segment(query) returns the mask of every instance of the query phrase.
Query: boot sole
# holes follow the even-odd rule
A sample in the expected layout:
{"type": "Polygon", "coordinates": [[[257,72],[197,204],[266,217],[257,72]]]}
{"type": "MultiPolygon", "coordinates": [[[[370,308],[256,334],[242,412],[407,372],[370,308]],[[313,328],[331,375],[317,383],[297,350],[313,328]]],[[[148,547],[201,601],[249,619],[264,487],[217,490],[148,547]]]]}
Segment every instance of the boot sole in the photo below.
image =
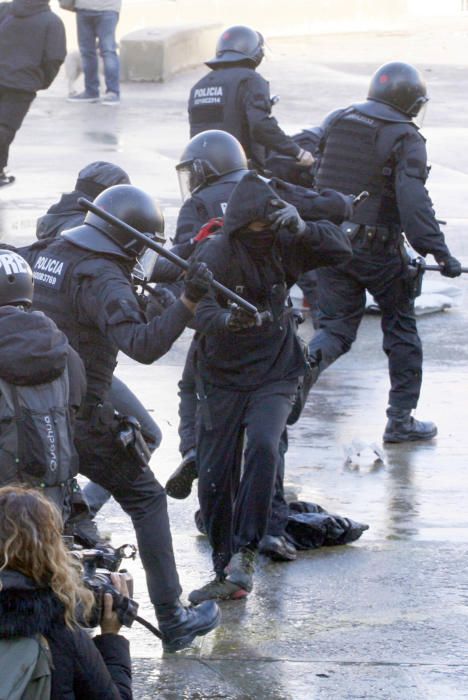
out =
{"type": "Polygon", "coordinates": [[[218,610],[216,617],[211,623],[202,628],[201,628],[174,641],[169,643],[163,641],[162,644],[164,652],[173,653],[183,649],[189,646],[194,641],[195,637],[205,635],[214,629],[219,625],[221,618],[221,612],[218,610]]]}
{"type": "Polygon", "coordinates": [[[193,481],[194,481],[199,477],[194,462],[188,462],[187,464],[180,467],[167,481],[165,488],[167,495],[178,500],[185,500],[191,493],[193,481]]]}
{"type": "Polygon", "coordinates": [[[296,554],[282,554],[277,552],[273,550],[264,550],[262,549],[258,551],[265,556],[276,562],[287,562],[294,561],[298,558],[296,554]]]}

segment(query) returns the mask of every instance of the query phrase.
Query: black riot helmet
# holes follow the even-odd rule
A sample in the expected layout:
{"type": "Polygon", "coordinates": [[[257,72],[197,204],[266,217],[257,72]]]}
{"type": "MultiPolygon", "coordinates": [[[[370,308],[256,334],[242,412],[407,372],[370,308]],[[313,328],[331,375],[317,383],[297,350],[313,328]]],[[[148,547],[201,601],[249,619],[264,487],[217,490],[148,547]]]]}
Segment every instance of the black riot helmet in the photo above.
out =
{"type": "Polygon", "coordinates": [[[367,99],[388,104],[412,118],[416,117],[424,105],[428,101],[426,85],[419,71],[411,65],[403,62],[391,62],[381,66],[374,74],[371,80],[367,99]]]}
{"type": "Polygon", "coordinates": [[[182,154],[180,162],[176,167],[182,198],[184,200],[199,189],[209,183],[215,181],[220,177],[229,173],[248,169],[247,158],[242,146],[236,138],[227,132],[220,130],[207,130],[196,135],[189,141],[182,154]]]}
{"type": "MultiPolygon", "coordinates": [[[[164,217],[159,207],[147,193],[135,186],[124,184],[110,187],[103,192],[94,200],[95,204],[139,231],[146,234],[149,238],[164,241],[164,217]]],[[[131,234],[108,222],[92,212],[88,211],[83,224],[75,228],[63,232],[62,236],[79,247],[93,251],[112,255],[132,261],[145,252],[146,248],[145,244],[131,234]]]]}
{"type": "Polygon", "coordinates": [[[229,64],[233,63],[246,62],[254,68],[258,66],[262,60],[264,55],[264,40],[262,35],[249,27],[241,25],[237,25],[229,28],[224,31],[218,40],[216,47],[216,56],[205,63],[211,68],[224,64],[229,64]]]}
{"type": "Polygon", "coordinates": [[[0,306],[12,305],[29,307],[32,305],[34,284],[32,271],[29,265],[20,255],[13,251],[7,250],[0,250],[0,306]]]}

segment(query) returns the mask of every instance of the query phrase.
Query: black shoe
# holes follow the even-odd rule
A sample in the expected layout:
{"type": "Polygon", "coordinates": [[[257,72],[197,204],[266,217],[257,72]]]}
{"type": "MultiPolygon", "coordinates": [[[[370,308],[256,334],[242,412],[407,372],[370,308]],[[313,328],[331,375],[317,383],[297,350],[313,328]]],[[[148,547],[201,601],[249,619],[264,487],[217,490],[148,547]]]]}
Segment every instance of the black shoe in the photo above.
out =
{"type": "Polygon", "coordinates": [[[179,600],[172,605],[156,605],[156,613],[160,631],[162,635],[162,644],[165,652],[175,652],[189,646],[196,636],[203,636],[218,626],[221,618],[220,610],[214,601],[207,601],[195,607],[183,607],[179,600]]]}
{"type": "Polygon", "coordinates": [[[16,178],[12,175],[2,170],[0,173],[0,187],[2,187],[10,185],[14,183],[16,178]]]}
{"type": "Polygon", "coordinates": [[[256,551],[243,547],[237,553],[233,555],[229,563],[225,568],[226,580],[238,586],[248,593],[250,593],[253,587],[253,577],[255,570],[255,565],[257,553],[256,551]]]}
{"type": "Polygon", "coordinates": [[[427,440],[434,438],[437,434],[437,426],[432,422],[428,422],[419,421],[412,417],[410,410],[390,408],[387,411],[388,420],[383,437],[384,442],[391,443],[397,443],[410,441],[427,440]]]}
{"type": "Polygon", "coordinates": [[[284,536],[277,536],[265,535],[259,543],[259,552],[275,561],[295,561],[297,556],[295,547],[287,541],[284,536]]]}
{"type": "Polygon", "coordinates": [[[196,463],[196,455],[195,450],[190,450],[184,457],[180,465],[169,478],[166,484],[165,489],[168,496],[177,499],[185,499],[190,495],[192,487],[193,481],[198,478],[196,463]]]}

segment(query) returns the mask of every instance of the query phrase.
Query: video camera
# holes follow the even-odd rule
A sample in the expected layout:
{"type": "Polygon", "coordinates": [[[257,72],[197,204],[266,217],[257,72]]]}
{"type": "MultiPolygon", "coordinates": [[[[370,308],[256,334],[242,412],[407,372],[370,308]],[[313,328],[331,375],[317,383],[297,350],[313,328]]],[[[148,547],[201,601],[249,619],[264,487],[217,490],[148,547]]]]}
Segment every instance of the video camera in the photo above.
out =
{"type": "Polygon", "coordinates": [[[73,557],[83,565],[83,581],[93,594],[95,601],[91,616],[86,625],[92,627],[98,626],[102,618],[105,593],[111,593],[113,600],[113,610],[117,613],[120,623],[130,628],[138,616],[138,604],[133,598],[122,595],[113,585],[111,579],[111,572],[118,572],[125,575],[126,580],[130,595],[133,596],[133,579],[130,573],[125,570],[118,571],[123,559],[134,559],[137,551],[134,545],[125,544],[118,548],[114,548],[110,545],[98,545],[92,549],[84,549],[73,543],[67,543],[73,557]]]}

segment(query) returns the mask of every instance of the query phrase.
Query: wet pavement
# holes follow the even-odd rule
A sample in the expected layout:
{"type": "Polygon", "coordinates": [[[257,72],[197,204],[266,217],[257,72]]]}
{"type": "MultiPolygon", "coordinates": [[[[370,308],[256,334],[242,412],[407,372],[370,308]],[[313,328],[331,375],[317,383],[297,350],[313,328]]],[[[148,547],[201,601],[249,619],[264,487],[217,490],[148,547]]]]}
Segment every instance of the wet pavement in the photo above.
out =
{"type": "MultiPolygon", "coordinates": [[[[378,317],[366,317],[353,350],[321,376],[299,422],[291,431],[287,467],[288,495],[320,503],[329,510],[370,524],[370,528],[356,544],[299,554],[296,562],[278,565],[261,558],[253,592],[246,601],[224,603],[222,627],[177,656],[162,656],[159,642],[137,624],[127,633],[132,643],[136,699],[195,700],[214,698],[253,700],[351,699],[408,700],[468,698],[467,634],[468,556],[467,475],[468,437],[466,403],[468,350],[466,340],[468,317],[465,299],[458,309],[420,318],[419,327],[425,350],[424,382],[418,417],[436,421],[440,435],[428,444],[386,446],[383,463],[375,464],[370,445],[381,446],[388,381],[378,317]]],[[[64,191],[71,190],[78,169],[92,160],[110,159],[128,170],[134,182],[159,198],[165,206],[169,232],[173,230],[179,199],[174,166],[188,136],[184,104],[190,87],[204,69],[183,73],[164,85],[125,85],[120,108],[65,103],[65,80],[59,79],[47,94],[38,98],[13,146],[10,165],[19,183],[0,193],[0,237],[19,244],[33,239],[35,219],[64,191]]],[[[429,183],[438,216],[447,220],[446,235],[454,253],[468,265],[468,130],[465,125],[468,62],[459,47],[466,46],[466,27],[461,23],[446,33],[433,29],[422,35],[368,35],[273,41],[271,57],[262,72],[272,79],[272,92],[283,95],[276,114],[289,132],[318,123],[329,110],[364,98],[369,75],[380,62],[396,57],[416,61],[425,72],[433,98],[424,130],[433,167],[429,183]]],[[[152,468],[163,483],[177,464],[177,383],[190,338],[188,331],[162,360],[147,368],[121,356],[118,372],[151,411],[164,432],[163,444],[153,459],[152,468]]],[[[169,504],[177,560],[185,595],[210,576],[209,546],[193,525],[196,495],[186,501],[169,504]]],[[[112,532],[114,545],[134,541],[130,521],[114,503],[107,504],[99,517],[100,528],[112,532]]],[[[141,614],[153,620],[139,560],[127,567],[134,573],[141,614]]],[[[309,322],[302,327],[306,338],[313,333],[309,322]]],[[[464,290],[468,279],[454,282],[464,290]]]]}

